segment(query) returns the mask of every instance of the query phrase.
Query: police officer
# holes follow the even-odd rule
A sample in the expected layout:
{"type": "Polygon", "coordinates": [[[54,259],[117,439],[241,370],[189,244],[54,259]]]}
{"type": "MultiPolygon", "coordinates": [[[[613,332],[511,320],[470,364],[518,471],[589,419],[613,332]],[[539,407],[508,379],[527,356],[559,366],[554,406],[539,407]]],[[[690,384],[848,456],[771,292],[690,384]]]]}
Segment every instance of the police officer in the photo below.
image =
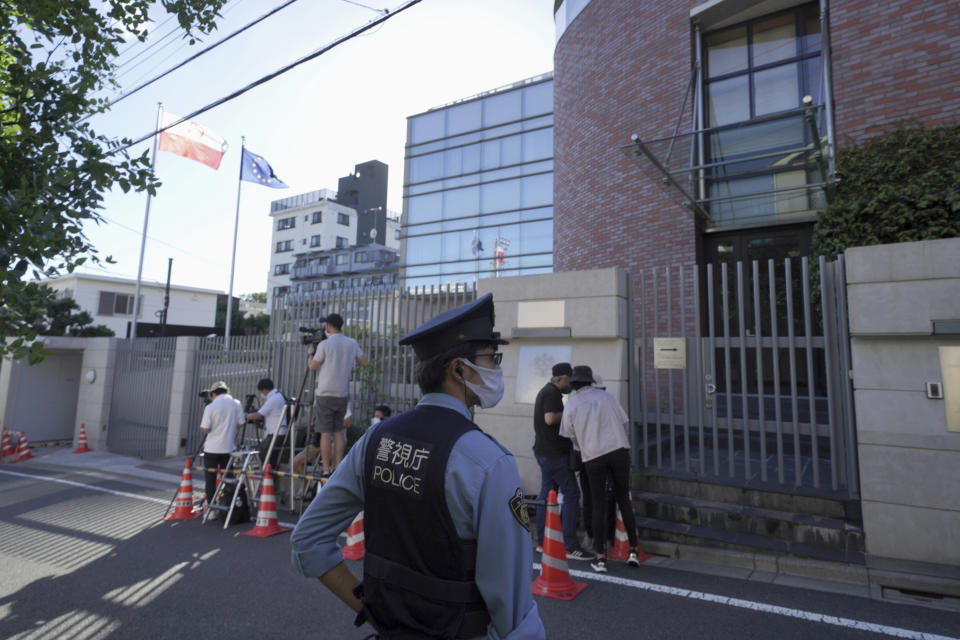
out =
{"type": "Polygon", "coordinates": [[[506,344],[494,330],[494,306],[491,294],[440,314],[399,341],[412,346],[418,359],[417,380],[424,395],[414,409],[387,419],[366,431],[304,514],[291,536],[294,567],[306,577],[315,576],[358,614],[357,625],[368,620],[382,637],[505,638],[546,638],[531,592],[532,555],[529,524],[516,463],[510,453],[471,421],[471,406],[492,407],[503,397],[503,381],[497,345],[506,344]],[[365,554],[362,586],[345,564],[336,540],[362,508],[364,512],[365,554]]]}

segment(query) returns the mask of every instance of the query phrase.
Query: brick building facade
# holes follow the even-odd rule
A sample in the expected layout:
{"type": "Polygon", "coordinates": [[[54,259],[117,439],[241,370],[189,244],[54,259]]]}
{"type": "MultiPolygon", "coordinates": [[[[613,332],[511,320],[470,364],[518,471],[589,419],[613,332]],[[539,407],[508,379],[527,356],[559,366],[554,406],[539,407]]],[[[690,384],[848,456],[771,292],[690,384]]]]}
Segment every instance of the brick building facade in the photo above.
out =
{"type": "Polygon", "coordinates": [[[803,96],[811,95],[829,181],[833,151],[879,133],[904,118],[932,127],[960,120],[960,4],[950,0],[894,0],[881,3],[849,0],[798,2],[789,0],[662,3],[654,0],[565,0],[555,3],[558,39],[555,51],[554,113],[555,117],[554,256],[556,272],[616,266],[631,268],[710,261],[807,255],[813,221],[824,203],[817,166],[795,162],[811,148],[814,137],[805,130],[803,96]],[[678,195],[663,187],[663,175],[643,159],[633,160],[623,151],[635,133],[641,141],[674,140],[675,144],[649,145],[663,156],[666,149],[684,154],[688,172],[675,172],[680,184],[695,185],[694,175],[708,176],[696,198],[706,216],[678,204],[678,195]]]}

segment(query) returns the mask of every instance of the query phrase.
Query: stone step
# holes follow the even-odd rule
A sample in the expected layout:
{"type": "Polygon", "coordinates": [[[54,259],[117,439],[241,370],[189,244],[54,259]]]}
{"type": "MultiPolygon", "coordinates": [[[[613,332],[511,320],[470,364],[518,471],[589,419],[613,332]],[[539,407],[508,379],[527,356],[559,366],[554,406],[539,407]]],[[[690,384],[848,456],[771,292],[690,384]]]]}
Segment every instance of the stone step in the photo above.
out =
{"type": "Polygon", "coordinates": [[[864,536],[861,526],[839,519],[807,514],[791,512],[649,492],[633,493],[635,508],[639,515],[655,520],[672,522],[728,532],[732,534],[743,534],[767,537],[782,541],[862,553],[864,549],[864,536]]]}

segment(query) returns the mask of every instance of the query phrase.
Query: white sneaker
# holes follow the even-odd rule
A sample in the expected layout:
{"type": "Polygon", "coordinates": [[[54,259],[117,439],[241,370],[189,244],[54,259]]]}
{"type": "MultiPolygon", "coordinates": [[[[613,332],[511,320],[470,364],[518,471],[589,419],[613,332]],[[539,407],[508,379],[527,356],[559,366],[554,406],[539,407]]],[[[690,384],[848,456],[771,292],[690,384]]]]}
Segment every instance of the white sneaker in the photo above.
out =
{"type": "Polygon", "coordinates": [[[598,573],[607,573],[606,558],[599,558],[593,562],[591,562],[591,566],[594,571],[598,573]]]}

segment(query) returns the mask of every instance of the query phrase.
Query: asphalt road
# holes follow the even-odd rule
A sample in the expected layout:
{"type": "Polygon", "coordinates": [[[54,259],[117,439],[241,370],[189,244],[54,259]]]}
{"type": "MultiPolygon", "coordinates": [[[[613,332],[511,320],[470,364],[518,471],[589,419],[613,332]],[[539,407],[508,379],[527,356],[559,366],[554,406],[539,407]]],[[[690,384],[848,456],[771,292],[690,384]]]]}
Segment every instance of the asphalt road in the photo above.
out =
{"type": "MultiPolygon", "coordinates": [[[[202,525],[197,521],[166,523],[160,519],[173,493],[169,486],[104,475],[32,467],[28,464],[0,466],[0,638],[78,640],[106,638],[364,638],[371,630],[352,627],[353,615],[315,580],[302,579],[289,566],[289,534],[259,539],[239,535],[254,525],[236,525],[225,531],[213,523],[202,525]]],[[[614,563],[606,577],[593,575],[587,563],[570,563],[575,577],[589,586],[571,603],[536,597],[548,638],[737,638],[925,638],[929,640],[960,639],[960,614],[851,596],[650,566],[634,569],[614,563]]],[[[360,562],[349,563],[358,574],[360,562]]]]}

